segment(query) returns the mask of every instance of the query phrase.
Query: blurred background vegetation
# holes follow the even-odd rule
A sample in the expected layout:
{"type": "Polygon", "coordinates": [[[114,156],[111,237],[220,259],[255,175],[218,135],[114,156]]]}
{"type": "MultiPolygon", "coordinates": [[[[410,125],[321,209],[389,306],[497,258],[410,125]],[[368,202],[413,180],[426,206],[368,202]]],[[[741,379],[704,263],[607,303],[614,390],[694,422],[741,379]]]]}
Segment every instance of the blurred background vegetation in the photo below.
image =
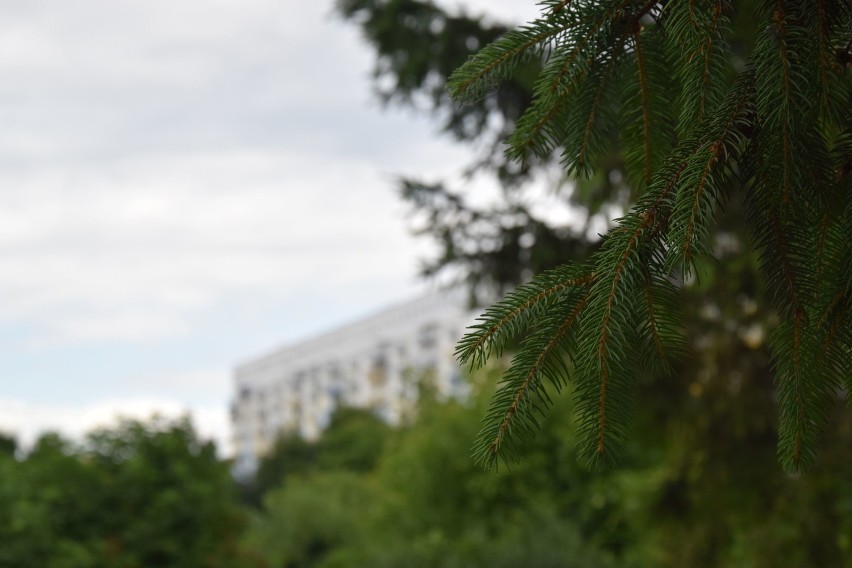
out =
{"type": "Polygon", "coordinates": [[[74,444],[54,434],[44,434],[25,455],[16,455],[14,443],[8,440],[0,457],[0,567],[54,567],[58,568],[180,566],[242,566],[239,539],[246,521],[227,464],[217,458],[214,444],[200,442],[187,419],[173,423],[155,417],[147,423],[128,421],[115,428],[92,432],[82,444],[74,444]]]}
{"type": "MultiPolygon", "coordinates": [[[[804,477],[784,474],[776,459],[777,407],[764,339],[776,323],[763,298],[754,255],[743,232],[742,209],[735,201],[726,210],[714,242],[718,261],[705,265],[701,279],[685,288],[685,321],[691,350],[670,381],[645,382],[635,416],[631,442],[622,467],[606,474],[590,473],[575,457],[570,397],[563,393],[519,463],[495,472],[476,468],[468,455],[500,370],[496,368],[470,377],[472,395],[466,400],[438,400],[424,382],[419,410],[397,429],[389,427],[365,410],[339,408],[322,438],[314,443],[284,435],[253,478],[238,486],[211,444],[200,442],[188,421],[125,422],[117,428],[95,432],[78,445],[48,433],[25,453],[9,437],[0,440],[0,567],[351,567],[529,567],[666,566],[819,567],[852,566],[852,415],[840,397],[816,467],[804,477]]],[[[478,158],[463,175],[486,177],[501,188],[501,200],[485,207],[474,207],[446,180],[399,179],[400,195],[413,207],[415,228],[439,245],[440,255],[425,261],[424,275],[448,274],[467,283],[473,297],[503,291],[541,270],[590,253],[597,244],[593,223],[624,207],[630,198],[615,139],[608,174],[578,185],[558,176],[558,163],[507,163],[500,142],[528,102],[532,68],[472,106],[457,107],[445,96],[444,80],[468,55],[515,24],[443,9],[421,0],[341,0],[337,13],[361,29],[376,53],[376,90],[386,104],[413,107],[431,113],[443,132],[478,149],[478,158]],[[561,227],[532,213],[525,189],[541,181],[579,212],[577,224],[561,227]]],[[[751,38],[737,35],[730,57],[747,51],[751,38]]]]}
{"type": "Polygon", "coordinates": [[[719,338],[718,364],[729,372],[695,383],[661,385],[648,409],[639,411],[628,458],[616,471],[592,474],[576,457],[570,397],[562,395],[520,462],[496,472],[481,470],[469,458],[470,446],[499,372],[494,370],[471,377],[475,395],[466,400],[438,400],[426,388],[417,414],[400,427],[390,428],[367,410],[339,408],[324,435],[313,443],[283,436],[251,482],[237,486],[210,443],[200,443],[188,421],[126,422],[117,428],[95,432],[77,446],[48,433],[28,453],[16,456],[8,439],[0,456],[0,567],[137,567],[160,566],[213,567],[477,567],[738,566],[759,567],[848,566],[852,557],[852,489],[848,456],[852,422],[841,415],[816,469],[801,478],[784,474],[776,461],[772,390],[763,368],[765,352],[719,338]],[[732,397],[734,368],[744,375],[732,397]]]}

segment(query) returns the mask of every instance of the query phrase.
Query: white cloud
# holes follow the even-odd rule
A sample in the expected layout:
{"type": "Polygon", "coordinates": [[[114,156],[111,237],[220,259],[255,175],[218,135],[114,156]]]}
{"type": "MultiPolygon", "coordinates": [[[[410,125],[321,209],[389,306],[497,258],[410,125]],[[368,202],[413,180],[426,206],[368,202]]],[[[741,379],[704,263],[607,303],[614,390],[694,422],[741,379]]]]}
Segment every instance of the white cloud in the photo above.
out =
{"type": "MultiPolygon", "coordinates": [[[[311,333],[414,292],[417,256],[427,246],[408,235],[402,207],[392,192],[392,175],[405,172],[430,178],[451,174],[468,160],[464,150],[436,139],[430,122],[369,108],[371,55],[354,27],[330,17],[332,2],[293,2],[277,0],[49,0],[5,4],[0,26],[0,284],[0,341],[4,380],[0,388],[0,427],[16,428],[27,441],[47,426],[78,434],[120,411],[142,415],[155,408],[176,413],[189,406],[203,430],[224,441],[228,370],[181,373],[174,369],[211,369],[236,352],[244,355],[311,333]],[[128,369],[141,367],[154,373],[128,378],[128,369]]],[[[513,11],[511,1],[496,2],[513,11]]]]}
{"type": "Polygon", "coordinates": [[[329,19],[330,4],[295,4],[266,0],[203,3],[197,0],[108,2],[89,0],[72,6],[55,0],[15,9],[0,28],[0,119],[9,124],[0,134],[0,293],[7,301],[0,305],[0,323],[25,322],[36,331],[28,347],[112,340],[145,341],[186,336],[192,318],[241,295],[262,295],[274,302],[310,287],[324,287],[329,292],[370,282],[390,284],[383,293],[398,295],[401,282],[413,280],[421,245],[408,235],[400,204],[392,194],[389,173],[413,171],[430,175],[451,173],[465,158],[455,148],[433,140],[426,123],[367,112],[369,53],[358,47],[355,28],[329,19]]]}
{"type": "Polygon", "coordinates": [[[175,314],[169,313],[125,309],[115,313],[99,313],[93,310],[87,310],[81,313],[66,313],[54,314],[47,333],[26,344],[29,349],[40,350],[72,343],[161,340],[188,336],[190,330],[189,325],[175,314]]]}
{"type": "Polygon", "coordinates": [[[66,176],[48,170],[20,181],[2,184],[11,190],[0,196],[0,272],[0,294],[10,300],[0,307],[0,321],[34,317],[53,345],[59,340],[90,341],[111,338],[140,340],[173,337],[186,334],[186,319],[221,302],[227,295],[263,292],[279,297],[322,281],[326,287],[345,287],[366,279],[396,281],[401,270],[412,275],[416,261],[415,246],[383,177],[362,162],[343,159],[324,165],[318,157],[262,152],[237,151],[202,155],[153,157],[118,162],[105,169],[83,167],[66,169],[66,176]]]}

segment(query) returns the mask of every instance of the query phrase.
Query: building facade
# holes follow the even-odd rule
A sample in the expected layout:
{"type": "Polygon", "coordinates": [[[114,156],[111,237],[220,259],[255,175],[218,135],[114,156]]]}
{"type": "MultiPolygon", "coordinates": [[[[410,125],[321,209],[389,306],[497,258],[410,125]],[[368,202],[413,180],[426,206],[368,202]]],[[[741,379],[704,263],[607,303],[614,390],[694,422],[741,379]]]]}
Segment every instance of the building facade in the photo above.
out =
{"type": "Polygon", "coordinates": [[[255,471],[259,460],[271,447],[282,432],[297,433],[307,439],[316,439],[328,423],[334,409],[341,405],[368,408],[390,423],[397,424],[416,402],[418,378],[428,376],[438,393],[445,395],[460,394],[464,389],[459,366],[453,356],[455,344],[477,315],[467,308],[464,295],[457,291],[432,294],[383,311],[372,316],[309,340],[281,348],[237,367],[235,372],[236,394],[231,409],[231,417],[235,458],[234,471],[237,476],[249,476],[255,471]]]}

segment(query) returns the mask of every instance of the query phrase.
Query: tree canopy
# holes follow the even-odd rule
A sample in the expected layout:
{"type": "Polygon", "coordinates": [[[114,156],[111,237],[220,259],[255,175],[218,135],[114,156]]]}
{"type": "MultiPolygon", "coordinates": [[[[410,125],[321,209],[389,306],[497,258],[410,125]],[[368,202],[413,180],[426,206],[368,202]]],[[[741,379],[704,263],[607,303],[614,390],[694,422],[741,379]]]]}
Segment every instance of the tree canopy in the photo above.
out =
{"type": "Polygon", "coordinates": [[[612,139],[617,138],[635,203],[605,236],[600,249],[587,261],[575,262],[538,275],[490,308],[458,347],[459,359],[476,367],[503,350],[509,340],[523,338],[493,400],[475,450],[480,461],[491,464],[531,435],[551,401],[546,384],[562,389],[570,379],[575,394],[583,454],[594,467],[605,468],[615,463],[625,442],[638,381],[645,373],[665,374],[685,347],[679,314],[681,287],[699,277],[719,246],[713,238],[717,220],[728,203],[741,198],[753,246],[758,250],[763,281],[780,322],[770,337],[780,413],[779,456],[787,471],[800,471],[811,465],[833,401],[842,389],[852,393],[852,320],[849,316],[852,299],[852,201],[849,196],[852,167],[852,85],[849,62],[852,43],[850,8],[847,2],[667,2],[559,0],[542,2],[542,17],[508,33],[473,56],[450,78],[449,89],[458,100],[477,101],[528,60],[541,64],[531,103],[510,134],[508,156],[520,161],[557,155],[568,174],[587,179],[603,167],[612,139]],[[733,26],[751,26],[746,57],[731,57],[733,26]]]}
{"type": "Polygon", "coordinates": [[[126,420],[115,427],[92,432],[81,445],[72,443],[55,434],[43,434],[32,449],[19,460],[0,451],[0,567],[98,568],[102,567],[187,566],[218,568],[256,565],[239,550],[238,539],[245,522],[227,464],[217,459],[214,444],[199,440],[188,419],[170,421],[158,417],[146,422],[126,420]]]}
{"type": "Polygon", "coordinates": [[[848,450],[852,434],[852,415],[835,424],[845,434],[827,441],[819,464],[806,476],[788,476],[776,466],[771,416],[772,396],[767,388],[762,353],[740,343],[734,335],[722,332],[714,341],[721,344],[706,355],[724,366],[733,358],[750,377],[730,404],[720,404],[730,387],[723,380],[702,383],[706,392],[700,395],[669,389],[652,412],[640,412],[621,467],[604,473],[590,473],[578,459],[571,397],[559,397],[525,452],[523,461],[495,472],[485,470],[472,462],[468,450],[499,374],[493,369],[474,373],[468,400],[425,398],[416,416],[400,427],[381,433],[366,428],[362,437],[382,442],[380,454],[365,468],[365,459],[350,460],[351,450],[329,440],[359,424],[351,413],[310,445],[316,458],[310,468],[282,472],[278,485],[265,493],[262,508],[253,513],[244,545],[271,566],[331,568],[348,566],[450,568],[535,566],[542,567],[748,566],[753,567],[847,566],[852,544],[852,491],[848,450]]]}

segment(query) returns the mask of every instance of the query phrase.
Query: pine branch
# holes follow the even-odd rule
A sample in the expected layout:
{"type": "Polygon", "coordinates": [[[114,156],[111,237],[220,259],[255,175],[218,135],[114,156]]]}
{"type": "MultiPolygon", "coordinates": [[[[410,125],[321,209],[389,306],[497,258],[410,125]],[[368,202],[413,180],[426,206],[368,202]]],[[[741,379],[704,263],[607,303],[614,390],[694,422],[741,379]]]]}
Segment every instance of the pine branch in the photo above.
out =
{"type": "Polygon", "coordinates": [[[644,53],[640,34],[637,32],[633,34],[633,44],[635,52],[635,58],[639,83],[639,89],[641,101],[642,117],[642,141],[643,157],[642,178],[645,183],[649,183],[652,171],[651,150],[652,141],[651,134],[651,129],[649,84],[644,53]]]}
{"type": "Polygon", "coordinates": [[[581,320],[578,337],[576,402],[580,419],[581,453],[594,468],[605,469],[617,460],[630,416],[637,370],[635,363],[639,354],[640,337],[636,334],[638,307],[635,299],[643,297],[644,263],[655,248],[661,246],[672,204],[671,194],[684,170],[683,164],[674,159],[664,170],[646,195],[606,238],[601,251],[594,256],[596,280],[591,289],[589,305],[581,320]]]}
{"type": "Polygon", "coordinates": [[[458,100],[470,102],[479,98],[496,82],[508,76],[520,62],[540,56],[544,53],[544,49],[576,24],[571,11],[566,11],[558,17],[539,19],[508,33],[473,56],[450,76],[447,85],[450,94],[458,100]]]}
{"type": "Polygon", "coordinates": [[[819,440],[827,423],[829,404],[836,384],[819,358],[822,351],[816,335],[810,328],[804,311],[797,311],[794,316],[776,329],[771,339],[774,350],[776,379],[778,386],[780,407],[779,456],[785,469],[792,472],[803,472],[814,463],[819,440]]]}
{"type": "Polygon", "coordinates": [[[652,254],[643,267],[644,304],[642,308],[644,316],[639,332],[640,342],[644,347],[641,360],[642,368],[648,369],[651,375],[669,374],[672,368],[670,363],[683,356],[686,346],[686,341],[680,320],[680,291],[665,275],[665,258],[659,251],[652,254]]]}
{"type": "Polygon", "coordinates": [[[753,122],[754,108],[754,74],[747,72],[742,74],[707,129],[706,139],[702,140],[697,151],[688,159],[678,190],[671,222],[672,227],[668,243],[670,248],[668,268],[672,269],[676,263],[682,263],[685,274],[692,272],[695,255],[707,255],[706,244],[715,213],[725,197],[724,186],[734,176],[730,164],[738,161],[748,146],[749,125],[753,122]]]}
{"type": "Polygon", "coordinates": [[[626,175],[634,191],[640,195],[649,184],[653,175],[673,149],[676,141],[673,117],[671,111],[672,99],[678,95],[679,87],[671,78],[672,59],[667,51],[665,32],[661,23],[651,24],[636,21],[630,33],[627,52],[624,58],[624,69],[620,81],[623,95],[619,120],[619,138],[623,151],[626,175]]]}
{"type": "Polygon", "coordinates": [[[847,1],[825,0],[816,0],[814,10],[805,11],[805,16],[813,16],[808,19],[810,37],[817,42],[817,64],[819,80],[819,99],[822,112],[840,122],[847,113],[850,102],[850,87],[847,81],[842,81],[844,70],[843,66],[837,59],[834,47],[838,37],[842,38],[845,34],[848,40],[850,32],[850,21],[852,21],[852,5],[847,1]],[[841,87],[845,84],[846,88],[841,87]]]}
{"type": "Polygon", "coordinates": [[[633,25],[644,14],[640,13],[626,21],[620,12],[631,2],[623,1],[608,6],[603,3],[586,3],[585,10],[572,11],[576,20],[571,33],[559,44],[558,49],[549,59],[535,85],[533,104],[521,118],[509,140],[509,157],[523,161],[530,152],[539,157],[546,157],[562,141],[551,126],[564,109],[573,106],[575,93],[582,92],[589,76],[596,76],[593,71],[616,60],[615,54],[622,50],[628,33],[633,25]]]}
{"type": "Polygon", "coordinates": [[[608,95],[613,95],[610,89],[610,80],[616,68],[617,59],[610,59],[595,66],[584,88],[572,105],[563,129],[567,133],[561,162],[567,174],[587,179],[597,166],[597,157],[604,151],[607,131],[612,129],[614,122],[606,120],[605,113],[600,112],[608,95]],[[610,128],[603,127],[604,122],[610,122],[610,128]]]}
{"type": "Polygon", "coordinates": [[[485,424],[474,444],[474,457],[477,462],[487,466],[494,466],[499,456],[508,461],[514,457],[517,445],[527,440],[539,427],[538,419],[552,403],[542,379],[546,379],[558,391],[564,387],[568,371],[564,360],[573,353],[572,331],[588,300],[588,287],[574,289],[570,294],[562,298],[540,322],[540,327],[523,341],[510,366],[503,377],[484,420],[485,424]]]}
{"type": "Polygon", "coordinates": [[[667,29],[671,44],[670,50],[680,55],[682,61],[675,67],[681,83],[679,133],[684,136],[701,127],[707,115],[713,112],[725,95],[725,81],[720,79],[726,76],[729,53],[723,34],[728,31],[728,19],[725,14],[730,8],[729,3],[716,0],[701,2],[673,2],[668,5],[667,29]]]}
{"type": "Polygon", "coordinates": [[[550,401],[548,388],[561,389],[571,376],[579,421],[580,452],[596,468],[615,464],[627,430],[638,372],[666,372],[685,345],[679,322],[679,290],[671,275],[677,265],[690,274],[698,257],[710,255],[708,239],[729,190],[745,192],[748,222],[768,292],[783,321],[770,338],[781,409],[779,455],[786,469],[799,472],[813,463],[835,389],[843,382],[852,393],[852,253],[849,236],[852,232],[852,86],[847,67],[852,58],[852,8],[845,0],[764,1],[756,43],[744,71],[735,72],[727,49],[728,15],[739,6],[722,0],[689,0],[668,2],[547,0],[543,18],[485,48],[454,75],[454,95],[466,99],[509,73],[520,58],[539,57],[544,61],[532,106],[517,123],[508,155],[523,160],[529,153],[546,159],[561,145],[563,167],[570,176],[592,176],[618,135],[630,183],[640,190],[638,201],[607,235],[589,266],[571,265],[537,277],[488,310],[458,346],[458,358],[476,368],[504,350],[512,339],[525,335],[493,400],[477,443],[476,458],[487,465],[513,453],[515,445],[533,434],[550,401]],[[673,126],[673,110],[681,122],[673,126]]]}
{"type": "Polygon", "coordinates": [[[481,367],[492,356],[500,356],[507,342],[522,333],[538,318],[544,316],[560,297],[572,288],[583,287],[594,281],[594,275],[587,267],[577,266],[565,266],[535,276],[530,283],[519,286],[511,292],[501,301],[488,308],[484,314],[477,319],[479,323],[470,327],[473,331],[466,334],[458,343],[455,354],[457,359],[463,364],[470,363],[472,369],[481,367]]]}

